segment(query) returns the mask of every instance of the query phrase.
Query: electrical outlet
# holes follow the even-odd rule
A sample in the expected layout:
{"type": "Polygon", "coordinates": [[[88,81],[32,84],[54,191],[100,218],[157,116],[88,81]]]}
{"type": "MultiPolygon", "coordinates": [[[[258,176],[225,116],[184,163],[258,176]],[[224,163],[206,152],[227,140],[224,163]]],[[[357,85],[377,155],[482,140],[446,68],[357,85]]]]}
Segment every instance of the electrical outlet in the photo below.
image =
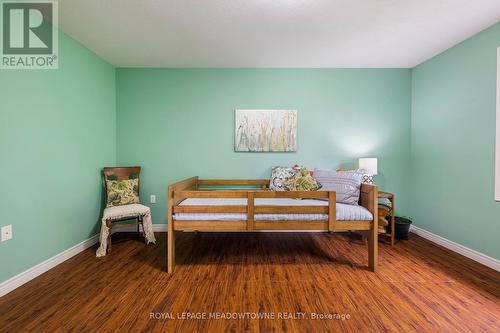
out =
{"type": "Polygon", "coordinates": [[[156,203],[156,195],[150,195],[150,203],[156,203]]]}
{"type": "Polygon", "coordinates": [[[12,225],[8,225],[1,228],[1,241],[3,242],[12,239],[12,225]]]}

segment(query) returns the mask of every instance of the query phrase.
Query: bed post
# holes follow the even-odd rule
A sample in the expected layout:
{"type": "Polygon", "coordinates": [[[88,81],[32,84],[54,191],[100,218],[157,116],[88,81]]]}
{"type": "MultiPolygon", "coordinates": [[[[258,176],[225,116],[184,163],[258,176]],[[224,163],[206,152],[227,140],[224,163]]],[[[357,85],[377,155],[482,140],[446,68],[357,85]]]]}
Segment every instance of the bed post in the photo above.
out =
{"type": "Polygon", "coordinates": [[[174,196],[174,190],[172,186],[168,186],[168,222],[167,245],[167,270],[170,275],[173,271],[175,263],[175,240],[174,227],[173,223],[174,223],[172,215],[173,214],[174,196]]]}
{"type": "Polygon", "coordinates": [[[336,215],[336,192],[334,191],[329,191],[329,198],[328,219],[328,229],[329,233],[333,233],[335,229],[336,215]]]}
{"type": "Polygon", "coordinates": [[[247,201],[247,230],[253,230],[255,229],[254,216],[254,194],[253,190],[248,192],[247,201]]]}
{"type": "Polygon", "coordinates": [[[172,273],[174,269],[175,263],[175,228],[174,226],[175,222],[173,218],[174,210],[174,206],[177,206],[182,199],[177,195],[179,191],[197,189],[199,184],[199,180],[197,176],[188,178],[175,183],[168,186],[167,206],[168,206],[167,220],[168,224],[167,237],[167,269],[168,273],[172,273]]]}
{"type": "Polygon", "coordinates": [[[368,253],[369,251],[369,267],[372,272],[374,272],[377,270],[378,260],[378,187],[373,186],[372,190],[370,194],[370,201],[372,202],[370,210],[373,216],[373,222],[370,229],[369,246],[368,253]]]}

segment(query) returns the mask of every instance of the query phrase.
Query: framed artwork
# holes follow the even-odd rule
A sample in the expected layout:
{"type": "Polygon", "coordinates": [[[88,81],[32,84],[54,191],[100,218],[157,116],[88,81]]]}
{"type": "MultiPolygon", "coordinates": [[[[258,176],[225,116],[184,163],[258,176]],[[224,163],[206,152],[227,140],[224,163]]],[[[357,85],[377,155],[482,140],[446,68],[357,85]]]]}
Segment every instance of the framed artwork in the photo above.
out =
{"type": "Polygon", "coordinates": [[[297,110],[247,110],[237,109],[235,112],[235,121],[234,148],[236,152],[293,152],[297,151],[297,110]]]}

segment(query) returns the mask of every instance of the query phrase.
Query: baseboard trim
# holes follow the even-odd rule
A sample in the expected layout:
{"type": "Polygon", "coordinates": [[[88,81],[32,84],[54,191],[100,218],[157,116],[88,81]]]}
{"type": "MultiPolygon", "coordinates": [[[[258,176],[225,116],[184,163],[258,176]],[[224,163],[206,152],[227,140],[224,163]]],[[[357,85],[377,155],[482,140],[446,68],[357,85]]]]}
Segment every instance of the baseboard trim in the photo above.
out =
{"type": "MultiPolygon", "coordinates": [[[[112,229],[112,233],[119,232],[137,232],[137,227],[132,226],[120,227],[119,225],[115,225],[112,229]]],[[[153,224],[153,232],[167,232],[167,224],[153,224]]]]}
{"type": "Polygon", "coordinates": [[[167,232],[168,228],[167,230],[167,224],[153,224],[153,231],[156,232],[167,232]]]}
{"type": "MultiPolygon", "coordinates": [[[[99,242],[99,234],[85,240],[66,250],[32,267],[1,283],[0,284],[0,297],[5,295],[33,279],[49,270],[99,242]]],[[[167,232],[167,224],[153,224],[153,232],[167,232]]],[[[136,228],[131,227],[125,228],[114,227],[112,232],[131,232],[136,231],[136,228]]]]}
{"type": "Polygon", "coordinates": [[[99,239],[99,235],[96,235],[83,241],[64,251],[32,267],[1,283],[0,284],[0,297],[1,297],[33,279],[65,261],[79,253],[96,244],[99,239]]]}
{"type": "Polygon", "coordinates": [[[500,272],[500,260],[494,258],[462,245],[430,232],[421,228],[412,225],[410,231],[432,242],[442,246],[452,251],[462,255],[484,265],[493,269],[500,272]]]}

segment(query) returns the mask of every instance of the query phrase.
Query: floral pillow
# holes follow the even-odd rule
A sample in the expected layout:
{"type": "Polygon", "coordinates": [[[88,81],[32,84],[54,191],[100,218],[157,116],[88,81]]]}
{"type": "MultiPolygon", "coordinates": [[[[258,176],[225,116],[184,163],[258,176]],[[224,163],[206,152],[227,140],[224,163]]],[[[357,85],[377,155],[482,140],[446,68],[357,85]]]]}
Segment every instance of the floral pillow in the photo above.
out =
{"type": "Polygon", "coordinates": [[[301,168],[299,172],[294,175],[286,180],[285,180],[283,184],[285,189],[289,191],[315,191],[321,188],[322,185],[315,179],[311,175],[307,168],[301,168]]]}
{"type": "Polygon", "coordinates": [[[298,172],[299,172],[300,168],[292,167],[281,167],[277,166],[272,168],[271,177],[270,182],[269,189],[273,191],[284,191],[286,190],[283,185],[284,182],[289,178],[293,176],[298,172]]]}
{"type": "Polygon", "coordinates": [[[120,180],[106,180],[107,200],[106,207],[110,207],[117,206],[139,203],[139,178],[134,179],[120,180]]]}

